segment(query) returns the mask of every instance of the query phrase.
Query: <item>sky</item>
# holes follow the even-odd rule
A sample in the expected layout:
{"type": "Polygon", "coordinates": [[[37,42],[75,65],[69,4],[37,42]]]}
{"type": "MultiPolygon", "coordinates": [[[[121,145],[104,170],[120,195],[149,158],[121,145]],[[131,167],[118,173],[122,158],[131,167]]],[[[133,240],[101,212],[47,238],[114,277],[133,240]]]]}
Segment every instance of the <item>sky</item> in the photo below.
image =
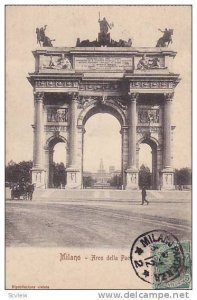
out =
{"type": "MultiPolygon", "coordinates": [[[[140,6],[35,6],[7,6],[6,13],[6,143],[6,162],[13,160],[17,162],[32,159],[33,153],[33,131],[31,125],[33,121],[33,89],[27,79],[28,73],[34,71],[34,58],[31,51],[37,49],[35,28],[48,24],[46,35],[55,39],[54,46],[62,46],[75,47],[77,38],[95,40],[99,31],[98,16],[100,11],[101,18],[105,16],[109,23],[113,22],[114,26],[111,32],[111,37],[115,40],[132,38],[134,47],[154,47],[161,34],[157,28],[174,28],[172,49],[178,52],[174,60],[174,72],[180,74],[181,81],[176,88],[173,105],[172,125],[176,126],[173,145],[174,157],[174,167],[179,168],[191,165],[191,23],[189,6],[140,6]]],[[[107,169],[109,165],[114,165],[119,169],[120,161],[120,153],[119,134],[120,126],[116,119],[108,115],[108,120],[105,124],[106,113],[104,115],[91,117],[86,124],[85,147],[85,159],[86,169],[90,168],[88,162],[91,156],[91,167],[94,160],[94,169],[98,169],[100,159],[103,158],[107,169]],[[102,118],[103,128],[97,126],[97,118],[102,118]],[[109,151],[111,143],[115,143],[113,154],[109,151]]]]}

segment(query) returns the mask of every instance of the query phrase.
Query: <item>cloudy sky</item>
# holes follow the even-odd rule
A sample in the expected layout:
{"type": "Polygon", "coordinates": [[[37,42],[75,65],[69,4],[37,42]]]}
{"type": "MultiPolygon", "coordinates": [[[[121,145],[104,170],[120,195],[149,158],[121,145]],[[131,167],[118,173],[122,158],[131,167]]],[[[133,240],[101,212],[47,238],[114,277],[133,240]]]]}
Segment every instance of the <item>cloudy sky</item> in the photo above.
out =
{"type": "MultiPolygon", "coordinates": [[[[33,95],[32,88],[27,80],[28,72],[34,71],[34,59],[31,51],[37,48],[35,29],[44,25],[48,25],[46,33],[51,38],[55,38],[54,46],[75,46],[77,38],[93,40],[97,38],[97,34],[99,30],[98,19],[99,11],[101,16],[114,23],[114,27],[111,31],[111,37],[115,40],[132,38],[134,47],[153,47],[161,34],[157,28],[173,28],[174,32],[172,49],[178,52],[174,60],[174,72],[180,73],[182,79],[176,89],[173,106],[173,123],[176,127],[174,135],[174,167],[190,166],[191,162],[191,57],[191,12],[189,6],[109,6],[17,6],[6,8],[6,136],[7,140],[6,155],[6,162],[13,160],[17,162],[32,159],[33,132],[31,126],[33,122],[33,95]]],[[[88,161],[90,157],[92,169],[97,169],[101,157],[103,158],[106,168],[110,165],[115,165],[118,169],[120,165],[120,125],[114,117],[104,114],[91,117],[86,124],[85,147],[85,168],[89,169],[88,161]],[[114,149],[111,153],[112,144],[114,149]]]]}

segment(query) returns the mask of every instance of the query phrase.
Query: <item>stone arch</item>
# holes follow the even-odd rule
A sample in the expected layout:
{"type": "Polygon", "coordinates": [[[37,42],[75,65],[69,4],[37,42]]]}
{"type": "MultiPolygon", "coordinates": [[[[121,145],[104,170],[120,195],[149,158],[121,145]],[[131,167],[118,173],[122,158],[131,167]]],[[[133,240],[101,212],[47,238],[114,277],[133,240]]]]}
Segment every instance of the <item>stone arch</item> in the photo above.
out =
{"type": "Polygon", "coordinates": [[[140,143],[141,144],[145,144],[149,145],[152,151],[152,189],[158,189],[159,184],[159,180],[158,163],[158,150],[160,146],[160,145],[157,139],[153,137],[149,136],[143,136],[143,137],[139,139],[137,143],[137,148],[139,152],[140,143]]]}
{"type": "Polygon", "coordinates": [[[126,118],[125,114],[121,108],[114,104],[110,103],[99,105],[95,102],[90,104],[81,111],[78,117],[77,124],[79,126],[83,126],[90,117],[97,113],[108,113],[114,116],[120,122],[121,126],[126,126],[127,124],[126,118]]]}
{"type": "Polygon", "coordinates": [[[158,147],[160,146],[159,142],[156,138],[149,136],[151,137],[144,136],[140,138],[137,143],[137,148],[139,148],[139,145],[142,143],[147,143],[151,148],[154,147],[158,147]]]}
{"type": "Polygon", "coordinates": [[[64,142],[67,148],[68,146],[68,142],[66,138],[61,135],[57,134],[59,135],[53,135],[47,139],[45,146],[45,149],[49,149],[54,147],[57,143],[62,142],[64,142]]]}
{"type": "MultiPolygon", "coordinates": [[[[125,162],[125,160],[123,164],[123,155],[124,157],[123,150],[123,132],[122,128],[128,127],[127,126],[127,121],[125,113],[116,103],[106,102],[108,103],[101,103],[96,101],[95,103],[95,101],[88,104],[80,113],[77,120],[77,124],[78,128],[84,128],[85,125],[89,118],[98,113],[107,113],[111,115],[117,119],[119,123],[121,128],[120,132],[122,141],[121,142],[121,149],[120,153],[121,157],[121,170],[122,182],[121,184],[125,183],[125,175],[126,177],[125,168],[126,170],[125,162]]],[[[82,171],[83,169],[83,153],[84,151],[82,149],[82,171]]],[[[85,131],[81,130],[82,134],[83,135],[85,131]]],[[[83,149],[84,145],[82,142],[82,147],[83,149]]],[[[82,138],[82,141],[84,141],[84,138],[82,138]]]]}
{"type": "Polygon", "coordinates": [[[65,145],[66,150],[65,155],[65,162],[67,162],[68,140],[63,136],[58,134],[55,134],[48,138],[45,144],[45,164],[47,172],[46,173],[46,182],[48,187],[53,187],[53,173],[54,149],[55,145],[59,143],[64,143],[65,145]]]}

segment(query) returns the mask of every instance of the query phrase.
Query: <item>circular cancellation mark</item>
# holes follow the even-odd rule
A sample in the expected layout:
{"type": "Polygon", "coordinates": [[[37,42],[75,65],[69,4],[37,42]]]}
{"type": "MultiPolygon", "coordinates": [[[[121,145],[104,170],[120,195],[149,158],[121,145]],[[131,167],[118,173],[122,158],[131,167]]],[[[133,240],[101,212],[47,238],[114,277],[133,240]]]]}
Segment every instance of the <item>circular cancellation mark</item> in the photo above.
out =
{"type": "Polygon", "coordinates": [[[162,283],[166,283],[171,281],[175,279],[180,276],[183,271],[184,267],[184,254],[183,249],[178,239],[172,234],[164,230],[152,230],[141,235],[135,240],[132,246],[130,254],[131,263],[138,277],[145,281],[149,283],[158,285],[162,283]]]}

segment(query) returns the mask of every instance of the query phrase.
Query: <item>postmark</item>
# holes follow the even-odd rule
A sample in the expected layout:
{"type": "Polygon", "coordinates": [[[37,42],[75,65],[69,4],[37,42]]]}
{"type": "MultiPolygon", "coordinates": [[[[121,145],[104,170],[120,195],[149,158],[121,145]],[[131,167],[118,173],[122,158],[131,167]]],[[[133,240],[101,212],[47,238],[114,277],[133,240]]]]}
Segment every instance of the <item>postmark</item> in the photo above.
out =
{"type": "Polygon", "coordinates": [[[135,240],[132,246],[130,254],[131,263],[137,276],[143,280],[155,286],[159,286],[161,284],[168,283],[174,280],[179,277],[184,271],[184,266],[185,258],[183,248],[177,237],[171,233],[167,231],[163,230],[152,230],[141,235],[135,240]]]}

